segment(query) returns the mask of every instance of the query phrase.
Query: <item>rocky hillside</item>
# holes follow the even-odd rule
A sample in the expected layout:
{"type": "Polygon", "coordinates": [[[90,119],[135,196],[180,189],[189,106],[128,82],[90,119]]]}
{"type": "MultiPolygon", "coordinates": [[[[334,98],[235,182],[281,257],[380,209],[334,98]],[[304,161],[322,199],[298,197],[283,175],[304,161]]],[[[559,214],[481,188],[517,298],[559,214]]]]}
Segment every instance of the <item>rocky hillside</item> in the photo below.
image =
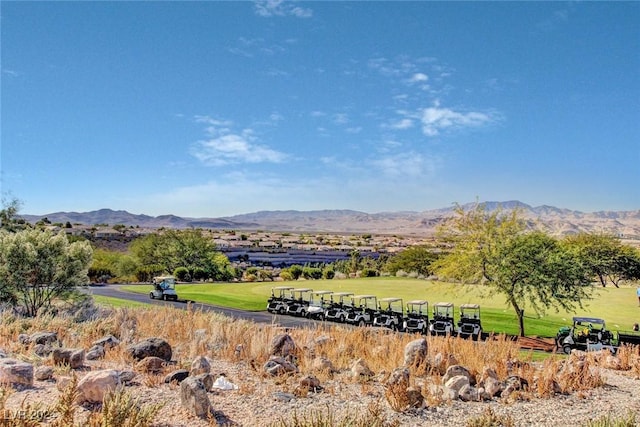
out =
{"type": "MultiPolygon", "coordinates": [[[[418,212],[394,212],[368,213],[350,210],[284,211],[265,211],[219,218],[193,218],[171,215],[153,216],[132,214],[125,211],[115,211],[108,209],[82,213],[72,212],[58,212],[40,216],[22,215],[28,222],[35,222],[45,217],[52,222],[79,224],[121,224],[146,228],[183,228],[254,229],[300,232],[369,233],[376,234],[432,235],[438,225],[453,215],[453,207],[418,212]]],[[[504,209],[519,208],[532,225],[557,235],[564,235],[581,232],[602,232],[613,233],[630,240],[640,240],[640,210],[630,211],[604,211],[587,213],[545,205],[534,207],[518,201],[486,202],[488,209],[494,209],[500,206],[504,209]]]]}

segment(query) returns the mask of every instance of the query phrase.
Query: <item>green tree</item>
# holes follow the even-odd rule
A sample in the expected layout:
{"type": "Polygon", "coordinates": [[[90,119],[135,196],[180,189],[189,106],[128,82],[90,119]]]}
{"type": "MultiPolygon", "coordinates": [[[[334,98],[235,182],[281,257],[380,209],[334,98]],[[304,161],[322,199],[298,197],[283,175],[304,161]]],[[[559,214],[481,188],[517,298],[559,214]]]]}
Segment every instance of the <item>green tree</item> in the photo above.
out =
{"type": "Polygon", "coordinates": [[[426,276],[432,274],[431,267],[432,262],[436,260],[437,256],[431,249],[426,246],[411,246],[394,255],[388,259],[384,266],[384,270],[393,274],[400,270],[407,272],[414,272],[426,276]]]}
{"type": "Polygon", "coordinates": [[[54,234],[48,231],[32,230],[25,230],[14,233],[0,231],[0,296],[15,302],[24,309],[27,315],[36,316],[40,311],[50,308],[53,301],[57,299],[67,300],[79,295],[77,287],[88,284],[87,272],[92,259],[92,248],[88,242],[79,242],[69,243],[64,233],[54,234]]]}
{"type": "Polygon", "coordinates": [[[621,243],[620,239],[614,235],[602,233],[582,233],[565,238],[565,243],[569,250],[573,251],[580,260],[589,268],[591,276],[596,280],[605,288],[609,281],[618,288],[620,280],[633,277],[634,265],[636,265],[637,256],[634,249],[621,243]]]}
{"type": "Polygon", "coordinates": [[[22,205],[21,201],[15,198],[8,200],[4,197],[2,199],[2,208],[0,211],[0,230],[5,230],[10,232],[14,232],[28,228],[29,228],[29,224],[17,215],[22,205]]]}
{"type": "Polygon", "coordinates": [[[507,304],[512,307],[518,319],[520,336],[525,335],[524,316],[525,307],[530,308],[538,315],[543,315],[548,308],[571,310],[582,306],[582,301],[590,297],[592,290],[587,270],[580,261],[557,240],[541,232],[528,232],[518,210],[507,212],[498,209],[486,213],[484,205],[479,204],[467,211],[460,207],[456,207],[456,216],[440,230],[440,236],[450,245],[451,252],[434,262],[434,269],[441,277],[457,279],[467,283],[485,284],[490,292],[503,294],[507,304]]]}

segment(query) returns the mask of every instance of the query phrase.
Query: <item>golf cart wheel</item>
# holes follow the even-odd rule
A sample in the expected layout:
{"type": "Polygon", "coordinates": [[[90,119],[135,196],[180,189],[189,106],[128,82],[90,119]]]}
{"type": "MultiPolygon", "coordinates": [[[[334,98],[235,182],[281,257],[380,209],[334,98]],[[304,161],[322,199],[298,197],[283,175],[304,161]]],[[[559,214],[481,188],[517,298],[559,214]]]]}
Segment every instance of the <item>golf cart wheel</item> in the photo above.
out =
{"type": "Polygon", "coordinates": [[[337,319],[339,323],[345,323],[345,319],[346,320],[344,315],[341,316],[337,319]]]}
{"type": "Polygon", "coordinates": [[[572,351],[571,345],[567,344],[566,344],[562,346],[562,349],[563,353],[568,355],[571,354],[571,349],[572,351]]]}
{"type": "Polygon", "coordinates": [[[285,313],[285,309],[282,307],[278,309],[277,313],[281,315],[283,315],[285,313]]]}
{"type": "Polygon", "coordinates": [[[162,298],[165,302],[166,301],[168,300],[167,295],[163,295],[162,298]]]}
{"type": "Polygon", "coordinates": [[[360,327],[364,327],[366,323],[365,322],[362,318],[360,321],[359,319],[358,326],[360,327]]]}
{"type": "Polygon", "coordinates": [[[154,295],[153,292],[152,293],[151,291],[149,295],[150,299],[154,299],[154,295]]]}

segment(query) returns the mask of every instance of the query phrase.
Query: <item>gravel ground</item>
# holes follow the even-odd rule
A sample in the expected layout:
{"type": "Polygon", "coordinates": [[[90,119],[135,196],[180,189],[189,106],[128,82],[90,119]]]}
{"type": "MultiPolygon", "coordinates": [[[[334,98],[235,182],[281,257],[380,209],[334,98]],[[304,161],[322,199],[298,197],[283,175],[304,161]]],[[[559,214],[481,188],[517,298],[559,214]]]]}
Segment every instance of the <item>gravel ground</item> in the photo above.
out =
{"type": "MultiPolygon", "coordinates": [[[[605,386],[587,392],[566,396],[557,396],[551,399],[538,399],[508,403],[497,400],[479,403],[472,403],[457,401],[404,413],[395,413],[385,401],[383,385],[378,381],[361,384],[349,379],[347,373],[339,373],[322,383],[323,391],[289,399],[301,376],[285,379],[268,378],[252,369],[242,362],[236,363],[216,360],[212,365],[212,373],[224,372],[227,379],[238,386],[238,390],[209,392],[209,397],[216,414],[217,424],[245,426],[267,426],[294,413],[304,415],[314,410],[324,414],[332,414],[336,420],[347,414],[353,415],[365,413],[376,402],[381,411],[381,417],[402,426],[463,426],[469,419],[481,416],[487,408],[491,408],[496,415],[510,416],[515,426],[584,426],[590,421],[607,415],[616,416],[626,415],[631,411],[640,414],[640,402],[639,381],[621,372],[608,370],[603,370],[606,381],[605,386]]],[[[185,411],[181,406],[177,386],[162,383],[160,375],[152,383],[147,376],[139,375],[127,389],[144,405],[163,401],[164,405],[156,418],[154,425],[159,426],[191,427],[215,425],[215,422],[199,419],[185,411]]],[[[54,381],[36,381],[33,388],[13,393],[5,404],[5,418],[24,403],[35,404],[40,401],[45,407],[57,401],[59,394],[54,381]]],[[[91,409],[82,407],[77,410],[76,421],[81,424],[91,409]]],[[[91,361],[93,369],[113,367],[91,361]]]]}

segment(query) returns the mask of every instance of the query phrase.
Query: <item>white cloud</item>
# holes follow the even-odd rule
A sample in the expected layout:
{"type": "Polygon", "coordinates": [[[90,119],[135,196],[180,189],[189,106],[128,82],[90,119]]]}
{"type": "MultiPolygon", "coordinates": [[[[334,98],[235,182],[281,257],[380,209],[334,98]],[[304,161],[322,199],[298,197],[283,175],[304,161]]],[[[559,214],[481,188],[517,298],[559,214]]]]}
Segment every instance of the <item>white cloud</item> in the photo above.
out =
{"type": "Polygon", "coordinates": [[[441,108],[437,100],[433,107],[426,108],[422,110],[420,119],[422,124],[423,133],[428,136],[437,136],[441,131],[450,130],[457,130],[465,128],[471,128],[480,127],[494,122],[497,119],[491,114],[473,111],[467,112],[461,112],[446,108],[441,108]]]}
{"type": "Polygon", "coordinates": [[[308,18],[313,16],[313,9],[297,6],[292,2],[286,2],[283,0],[257,0],[255,3],[255,12],[260,16],[266,17],[279,16],[293,16],[301,18],[308,18]]]}
{"type": "Polygon", "coordinates": [[[410,84],[411,83],[425,82],[428,81],[428,77],[426,74],[422,73],[414,73],[409,80],[410,84]]]}
{"type": "Polygon", "coordinates": [[[391,127],[389,128],[402,130],[412,128],[414,124],[413,120],[412,120],[408,118],[404,118],[397,121],[388,126],[391,127]]]}
{"type": "MultiPolygon", "coordinates": [[[[218,119],[207,116],[196,116],[196,121],[207,124],[205,131],[210,138],[206,140],[197,141],[188,149],[191,154],[206,166],[220,166],[229,164],[248,163],[261,163],[266,162],[279,163],[285,160],[288,156],[284,153],[272,149],[264,145],[255,143],[256,138],[252,129],[244,129],[239,132],[234,132],[230,127],[234,124],[230,121],[218,119]]],[[[280,117],[277,113],[273,113],[271,119],[277,121],[280,117]]]]}
{"type": "Polygon", "coordinates": [[[369,162],[383,174],[389,177],[394,178],[409,177],[416,178],[434,174],[438,164],[438,160],[421,154],[416,152],[405,152],[372,160],[369,162]]]}

